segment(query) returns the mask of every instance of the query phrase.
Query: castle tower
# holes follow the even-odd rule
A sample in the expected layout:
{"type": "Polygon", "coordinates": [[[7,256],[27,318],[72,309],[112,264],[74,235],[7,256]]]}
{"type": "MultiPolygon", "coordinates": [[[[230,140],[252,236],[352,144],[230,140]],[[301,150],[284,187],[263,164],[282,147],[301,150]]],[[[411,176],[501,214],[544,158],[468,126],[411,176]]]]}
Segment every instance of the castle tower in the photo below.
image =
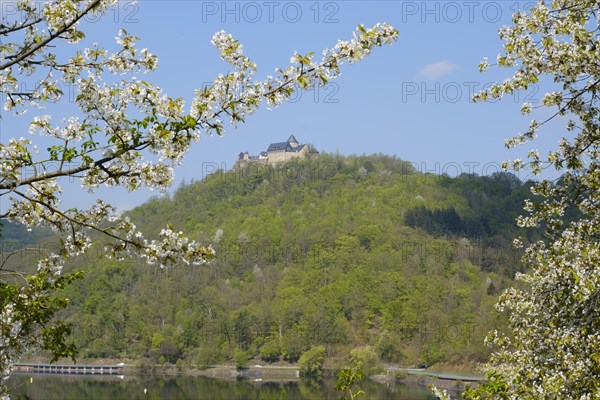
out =
{"type": "Polygon", "coordinates": [[[299,143],[296,139],[293,134],[288,138],[288,142],[292,148],[296,148],[299,144],[299,143]]]}

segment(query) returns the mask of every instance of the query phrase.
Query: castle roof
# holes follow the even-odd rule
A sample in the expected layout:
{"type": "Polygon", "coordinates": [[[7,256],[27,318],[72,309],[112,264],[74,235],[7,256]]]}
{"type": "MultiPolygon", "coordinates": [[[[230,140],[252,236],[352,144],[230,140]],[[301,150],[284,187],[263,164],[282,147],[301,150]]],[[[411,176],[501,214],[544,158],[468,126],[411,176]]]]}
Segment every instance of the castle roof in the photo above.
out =
{"type": "Polygon", "coordinates": [[[294,136],[295,135],[291,135],[286,142],[279,142],[270,144],[267,150],[267,152],[276,151],[297,152],[301,150],[303,146],[297,146],[298,142],[294,136]],[[296,146],[292,146],[292,142],[296,144],[296,146]]]}
{"type": "Polygon", "coordinates": [[[270,144],[267,150],[268,152],[273,151],[284,151],[291,147],[288,142],[277,142],[279,143],[274,143],[270,144]]]}
{"type": "Polygon", "coordinates": [[[304,146],[298,146],[294,147],[288,142],[281,142],[277,143],[274,143],[270,144],[267,150],[267,152],[278,151],[295,152],[299,152],[304,146]]]}

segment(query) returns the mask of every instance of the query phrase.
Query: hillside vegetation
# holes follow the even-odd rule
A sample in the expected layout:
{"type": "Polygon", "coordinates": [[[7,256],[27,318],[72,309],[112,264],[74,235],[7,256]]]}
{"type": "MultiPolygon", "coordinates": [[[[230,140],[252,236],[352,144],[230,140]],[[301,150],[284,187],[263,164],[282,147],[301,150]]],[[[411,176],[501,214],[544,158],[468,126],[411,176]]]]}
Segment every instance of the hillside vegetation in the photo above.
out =
{"type": "Polygon", "coordinates": [[[204,243],[212,243],[217,255],[212,263],[203,267],[180,265],[162,269],[133,260],[115,262],[101,257],[74,262],[72,268],[83,268],[86,276],[66,290],[72,301],[64,316],[74,324],[74,336],[82,357],[117,357],[140,358],[183,365],[210,365],[228,361],[240,364],[254,356],[267,362],[284,361],[296,362],[311,346],[324,345],[328,360],[344,361],[352,350],[375,355],[380,361],[408,365],[484,360],[488,353],[482,342],[489,328],[502,328],[505,319],[493,309],[499,291],[511,283],[515,272],[520,269],[518,253],[510,247],[516,233],[515,222],[531,183],[523,183],[510,174],[497,173],[490,177],[463,175],[453,178],[415,172],[410,163],[384,155],[342,157],[323,153],[318,159],[294,161],[279,167],[252,166],[236,171],[220,171],[202,180],[183,185],[169,198],[155,198],[127,214],[147,234],[159,232],[168,223],[204,243]]]}

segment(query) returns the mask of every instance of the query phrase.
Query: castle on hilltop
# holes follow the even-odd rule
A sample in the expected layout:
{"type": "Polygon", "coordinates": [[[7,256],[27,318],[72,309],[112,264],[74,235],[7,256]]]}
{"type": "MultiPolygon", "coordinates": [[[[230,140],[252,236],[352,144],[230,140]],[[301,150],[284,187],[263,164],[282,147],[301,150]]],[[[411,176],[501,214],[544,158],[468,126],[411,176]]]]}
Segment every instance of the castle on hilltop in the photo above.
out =
{"type": "MultiPolygon", "coordinates": [[[[235,166],[243,166],[249,163],[257,163],[274,165],[280,163],[296,158],[306,158],[311,151],[307,144],[300,144],[292,134],[286,142],[271,143],[266,150],[257,155],[251,156],[247,151],[240,153],[235,166]]],[[[312,153],[315,153],[314,149],[312,153]]]]}

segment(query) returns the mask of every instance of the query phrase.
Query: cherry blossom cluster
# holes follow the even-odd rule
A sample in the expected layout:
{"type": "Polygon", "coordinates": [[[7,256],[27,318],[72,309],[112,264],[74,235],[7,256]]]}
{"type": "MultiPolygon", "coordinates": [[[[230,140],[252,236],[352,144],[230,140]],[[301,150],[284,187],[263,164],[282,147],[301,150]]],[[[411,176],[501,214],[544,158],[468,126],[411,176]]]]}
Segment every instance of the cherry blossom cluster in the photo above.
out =
{"type": "MultiPolygon", "coordinates": [[[[512,26],[502,28],[499,33],[504,43],[504,52],[497,57],[497,66],[515,69],[512,77],[474,96],[476,101],[499,98],[533,86],[545,75],[552,77],[559,90],[547,92],[539,105],[524,103],[521,109],[522,115],[528,115],[541,108],[547,109],[544,118],[531,120],[527,130],[508,140],[505,145],[510,148],[533,141],[550,121],[559,119],[565,122],[565,134],[545,156],[536,150],[531,150],[526,160],[516,159],[505,163],[505,168],[517,171],[524,168],[539,176],[549,167],[561,172],[559,180],[543,179],[532,188],[533,198],[525,202],[525,214],[517,219],[518,226],[530,229],[544,229],[544,239],[525,245],[525,239],[515,239],[515,246],[524,248],[523,261],[530,271],[516,276],[523,284],[505,291],[496,305],[499,311],[508,313],[510,332],[491,332],[486,341],[494,351],[487,366],[488,383],[478,389],[467,391],[463,398],[540,399],[600,399],[600,152],[599,87],[600,81],[600,39],[598,18],[600,3],[596,0],[539,1],[531,10],[514,13],[512,26]]],[[[489,69],[490,65],[486,58],[479,67],[483,71],[489,69]]],[[[437,391],[438,398],[448,397],[437,391]]]]}
{"type": "MultiPolygon", "coordinates": [[[[21,322],[15,319],[14,304],[9,303],[0,308],[0,325],[4,328],[0,337],[0,362],[4,368],[2,375],[0,379],[0,384],[4,385],[6,381],[10,376],[12,369],[12,360],[16,359],[20,354],[18,347],[14,343],[19,341],[21,326],[21,322]]],[[[0,392],[0,399],[4,400],[8,400],[9,397],[0,392]]]]}

